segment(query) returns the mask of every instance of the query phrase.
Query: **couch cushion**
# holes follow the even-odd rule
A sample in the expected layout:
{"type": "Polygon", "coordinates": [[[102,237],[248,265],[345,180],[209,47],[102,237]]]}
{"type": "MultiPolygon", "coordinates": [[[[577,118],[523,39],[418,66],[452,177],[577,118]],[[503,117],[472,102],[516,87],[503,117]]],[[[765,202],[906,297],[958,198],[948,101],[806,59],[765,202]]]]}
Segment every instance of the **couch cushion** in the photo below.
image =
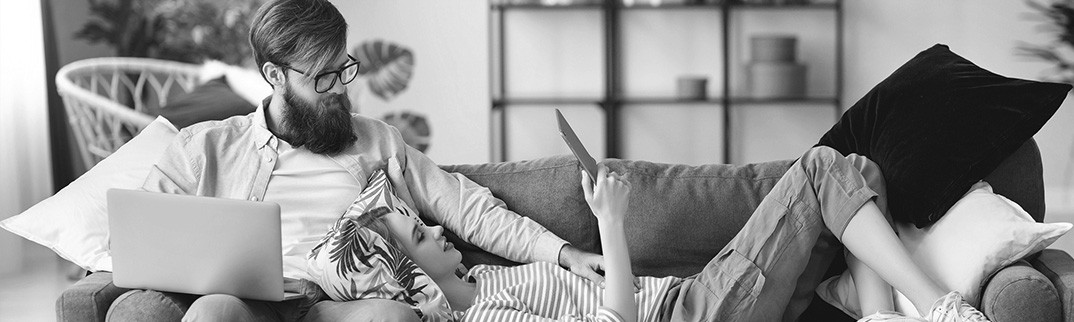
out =
{"type": "Polygon", "coordinates": [[[1002,195],[1018,204],[1038,222],[1044,222],[1045,208],[1043,174],[1043,166],[1039,148],[1035,140],[1031,138],[1024,143],[1021,147],[1000,163],[992,173],[983,180],[991,184],[995,193],[1002,195]]]}
{"type": "Polygon", "coordinates": [[[221,76],[198,86],[188,93],[182,94],[170,100],[160,113],[179,129],[201,122],[211,120],[222,120],[232,116],[249,114],[255,110],[256,106],[250,103],[233,91],[227,83],[226,76],[221,76]]]}
{"type": "MultiPolygon", "coordinates": [[[[581,189],[578,162],[571,156],[556,156],[524,161],[468,165],[445,165],[440,167],[449,172],[462,174],[480,185],[489,188],[494,196],[504,201],[509,209],[534,220],[578,248],[590,252],[599,252],[599,237],[595,218],[588,209],[581,189]]],[[[516,263],[491,254],[463,241],[453,234],[448,233],[448,238],[463,253],[463,263],[468,267],[478,264],[512,265],[516,263]]]]}
{"type": "Polygon", "coordinates": [[[626,176],[633,186],[626,225],[626,232],[635,276],[688,276],[699,272],[740,230],[764,197],[792,164],[793,159],[746,165],[721,165],[717,164],[693,166],[610,159],[603,162],[611,170],[626,176]]]}

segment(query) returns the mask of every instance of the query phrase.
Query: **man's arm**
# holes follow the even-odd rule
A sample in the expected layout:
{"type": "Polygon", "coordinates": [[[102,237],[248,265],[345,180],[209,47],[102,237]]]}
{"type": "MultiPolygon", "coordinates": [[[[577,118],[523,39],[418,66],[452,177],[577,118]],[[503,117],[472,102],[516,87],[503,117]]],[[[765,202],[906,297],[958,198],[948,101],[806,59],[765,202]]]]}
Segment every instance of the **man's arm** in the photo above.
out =
{"type": "Polygon", "coordinates": [[[481,248],[510,260],[525,263],[537,261],[560,263],[560,251],[568,243],[531,219],[519,215],[507,209],[504,202],[493,196],[488,188],[481,186],[462,175],[449,173],[441,169],[422,153],[406,145],[405,160],[400,160],[404,179],[415,205],[422,214],[433,219],[465,240],[481,248]]]}
{"type": "Polygon", "coordinates": [[[187,144],[190,139],[190,132],[180,131],[163,153],[160,159],[151,169],[147,177],[143,183],[142,190],[156,192],[191,195],[195,194],[200,174],[200,165],[196,163],[187,150],[187,144]]]}

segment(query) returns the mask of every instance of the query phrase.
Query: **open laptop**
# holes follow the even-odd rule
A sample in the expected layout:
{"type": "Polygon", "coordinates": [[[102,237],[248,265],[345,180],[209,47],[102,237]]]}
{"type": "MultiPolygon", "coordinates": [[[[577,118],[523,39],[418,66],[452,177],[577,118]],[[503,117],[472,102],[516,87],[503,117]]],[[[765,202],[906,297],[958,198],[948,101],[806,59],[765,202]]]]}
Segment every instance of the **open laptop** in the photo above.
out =
{"type": "Polygon", "coordinates": [[[598,173],[598,167],[596,162],[587,151],[567,121],[563,116],[559,109],[555,109],[558,127],[562,137],[574,155],[579,161],[583,169],[589,174],[591,181],[595,183],[595,179],[598,173]]]}
{"type": "Polygon", "coordinates": [[[157,193],[134,190],[109,189],[107,198],[110,238],[110,251],[113,258],[113,283],[119,287],[145,289],[194,294],[227,294],[246,299],[272,301],[279,301],[300,297],[298,293],[284,293],[283,286],[280,206],[274,203],[157,193]]]}

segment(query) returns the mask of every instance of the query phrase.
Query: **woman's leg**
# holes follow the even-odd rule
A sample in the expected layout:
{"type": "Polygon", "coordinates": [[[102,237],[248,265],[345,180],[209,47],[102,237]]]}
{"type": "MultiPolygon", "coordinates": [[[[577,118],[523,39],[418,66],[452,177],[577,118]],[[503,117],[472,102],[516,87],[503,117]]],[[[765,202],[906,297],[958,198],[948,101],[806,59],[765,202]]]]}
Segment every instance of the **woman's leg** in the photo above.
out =
{"type": "Polygon", "coordinates": [[[877,274],[866,265],[859,260],[851,253],[846,252],[846,262],[854,282],[862,316],[866,316],[881,311],[894,311],[894,305],[891,286],[887,283],[877,274]]]}
{"type": "Polygon", "coordinates": [[[829,239],[839,238],[865,264],[880,269],[876,271],[884,280],[898,282],[892,284],[926,310],[930,309],[933,301],[945,295],[910,259],[894,232],[874,202],[878,194],[869,187],[860,169],[845,157],[828,147],[816,147],[806,152],[783,176],[761,202],[750,219],[736,236],[695,278],[687,280],[669,296],[669,312],[672,320],[718,320],[767,321],[796,319],[794,312],[785,312],[787,308],[796,306],[794,295],[798,289],[808,289],[817,285],[797,285],[801,281],[815,280],[805,275],[822,275],[824,271],[809,271],[805,269],[812,256],[817,256],[814,246],[829,239]]]}
{"type": "Polygon", "coordinates": [[[884,280],[906,295],[923,316],[927,316],[934,302],[948,293],[943,289],[913,262],[904,246],[903,246],[874,202],[868,202],[860,208],[850,221],[842,235],[842,242],[847,249],[884,280]]]}
{"type": "Polygon", "coordinates": [[[685,280],[681,286],[670,293],[667,312],[671,320],[766,321],[795,321],[801,312],[793,309],[803,305],[796,302],[805,300],[794,297],[801,290],[813,291],[825,270],[806,270],[812,258],[835,258],[839,248],[815,248],[820,243],[837,243],[836,238],[859,208],[878,195],[867,186],[860,172],[838,152],[826,147],[819,147],[810,150],[794,163],[759,204],[743,228],[694,278],[685,280]]]}

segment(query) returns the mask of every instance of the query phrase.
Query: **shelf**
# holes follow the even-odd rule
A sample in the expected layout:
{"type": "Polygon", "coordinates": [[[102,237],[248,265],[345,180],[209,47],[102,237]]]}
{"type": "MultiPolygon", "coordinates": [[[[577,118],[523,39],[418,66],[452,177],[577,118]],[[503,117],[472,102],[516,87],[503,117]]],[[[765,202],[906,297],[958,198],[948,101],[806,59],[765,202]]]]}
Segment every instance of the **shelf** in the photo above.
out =
{"type": "Polygon", "coordinates": [[[493,99],[493,107],[500,107],[510,105],[600,105],[603,100],[599,98],[510,98],[506,99],[493,99]]]}
{"type": "Polygon", "coordinates": [[[804,105],[809,104],[838,104],[839,100],[833,97],[810,97],[806,98],[732,98],[732,104],[800,104],[804,105]]]}
{"type": "MultiPolygon", "coordinates": [[[[568,105],[595,106],[604,111],[604,144],[606,156],[612,158],[622,158],[623,107],[645,105],[696,108],[716,108],[721,110],[723,127],[721,136],[723,163],[730,163],[734,154],[734,131],[739,125],[731,121],[736,109],[747,109],[769,105],[780,105],[795,108],[812,105],[831,107],[837,119],[842,115],[843,43],[844,22],[842,0],[798,0],[809,3],[779,4],[742,3],[746,1],[758,2],[763,0],[662,0],[660,5],[653,6],[650,0],[634,0],[631,6],[623,5],[624,0],[573,0],[571,4],[559,5],[542,5],[540,0],[529,0],[525,4],[518,0],[494,0],[500,3],[490,3],[490,19],[495,17],[492,28],[500,32],[490,32],[493,57],[492,62],[500,65],[492,67],[499,72],[491,81],[498,82],[498,93],[494,92],[491,107],[499,113],[499,161],[506,161],[508,155],[506,110],[519,106],[545,108],[568,105]],[[665,93],[666,96],[629,96],[624,94],[623,26],[631,12],[656,12],[662,10],[673,13],[705,10],[719,13],[719,28],[713,31],[723,53],[720,63],[723,71],[722,89],[714,92],[733,93],[730,85],[736,83],[731,79],[740,75],[731,75],[731,54],[739,44],[727,40],[740,33],[732,17],[738,14],[759,11],[773,11],[781,16],[784,12],[805,11],[833,12],[835,29],[834,69],[835,87],[833,93],[824,96],[793,99],[763,99],[733,96],[729,97],[714,96],[701,99],[679,99],[672,93],[665,93]],[[507,84],[505,37],[506,11],[524,11],[567,12],[574,10],[602,14],[603,31],[601,41],[604,48],[604,90],[589,97],[565,98],[535,96],[514,98],[504,89],[510,88],[507,84]]],[[[769,0],[787,2],[796,0],[769,0]]]]}
{"type": "MultiPolygon", "coordinates": [[[[803,104],[835,104],[839,101],[835,98],[816,97],[818,98],[737,98],[730,98],[730,104],[803,104]]],[[[648,98],[627,98],[618,100],[618,103],[625,104],[651,104],[653,105],[660,104],[724,104],[724,98],[720,97],[711,97],[704,99],[683,99],[672,97],[650,97],[648,98]]]]}
{"type": "MultiPolygon", "coordinates": [[[[725,8],[751,10],[778,10],[785,9],[789,10],[810,9],[838,9],[838,3],[823,2],[819,3],[773,4],[732,3],[727,5],[720,3],[663,3],[655,6],[645,1],[639,1],[633,5],[628,6],[623,4],[617,4],[616,8],[624,10],[659,10],[666,9],[670,10],[681,9],[704,9],[708,10],[725,8]]],[[[585,3],[558,5],[545,5],[538,3],[512,4],[511,3],[494,3],[489,6],[494,10],[592,10],[605,8],[604,4],[600,3],[585,3]]]]}
{"type": "Polygon", "coordinates": [[[840,8],[838,3],[826,3],[810,3],[788,4],[754,4],[740,3],[731,5],[733,9],[765,10],[780,10],[784,9],[789,10],[814,9],[833,10],[840,8]]]}
{"type": "MultiPolygon", "coordinates": [[[[682,99],[671,97],[633,97],[613,100],[613,106],[622,104],[629,105],[680,105],[703,104],[724,104],[723,97],[711,97],[704,99],[682,99]]],[[[511,98],[493,100],[494,106],[521,105],[601,105],[605,100],[593,98],[511,98]]],[[[785,98],[736,98],[730,100],[731,104],[755,105],[768,104],[803,105],[838,104],[838,99],[833,97],[785,98]]]]}
{"type": "Polygon", "coordinates": [[[604,4],[598,3],[586,3],[578,4],[556,5],[543,5],[539,3],[516,4],[494,3],[490,5],[490,9],[503,11],[504,10],[585,10],[602,9],[604,4]]]}

